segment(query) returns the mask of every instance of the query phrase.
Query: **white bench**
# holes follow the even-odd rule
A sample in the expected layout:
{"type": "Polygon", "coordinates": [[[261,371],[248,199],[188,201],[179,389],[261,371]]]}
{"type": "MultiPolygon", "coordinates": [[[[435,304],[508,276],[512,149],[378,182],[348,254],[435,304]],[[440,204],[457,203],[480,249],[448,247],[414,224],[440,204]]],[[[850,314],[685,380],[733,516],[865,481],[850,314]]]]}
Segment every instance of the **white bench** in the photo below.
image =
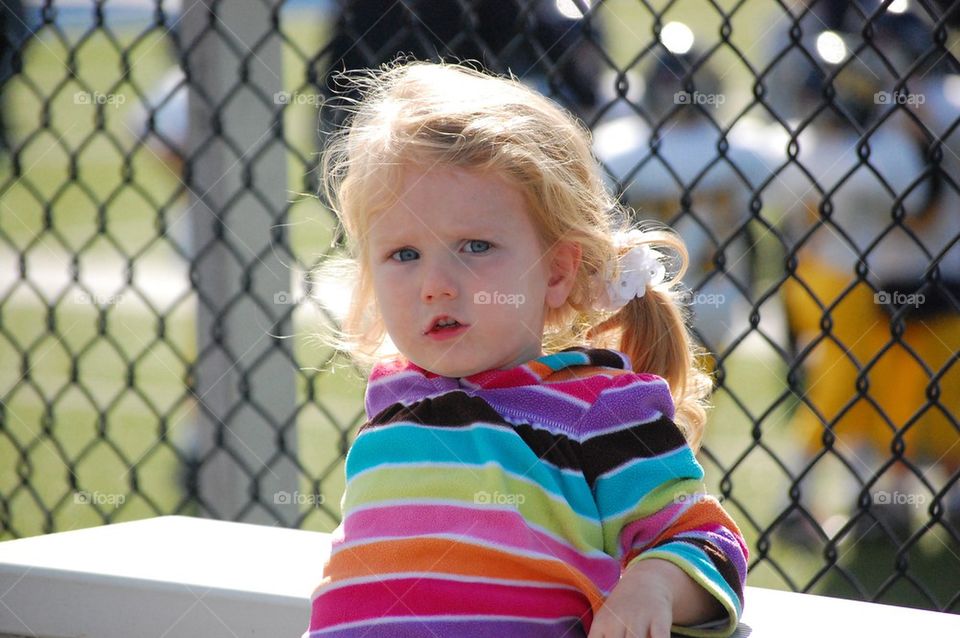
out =
{"type": "MultiPolygon", "coordinates": [[[[168,516],[10,541],[0,543],[0,637],[87,638],[193,638],[300,637],[308,626],[310,595],[319,581],[322,565],[329,551],[329,534],[177,516],[168,516]]],[[[793,636],[960,636],[960,616],[941,613],[748,587],[745,613],[737,637],[786,638],[793,636]]]]}

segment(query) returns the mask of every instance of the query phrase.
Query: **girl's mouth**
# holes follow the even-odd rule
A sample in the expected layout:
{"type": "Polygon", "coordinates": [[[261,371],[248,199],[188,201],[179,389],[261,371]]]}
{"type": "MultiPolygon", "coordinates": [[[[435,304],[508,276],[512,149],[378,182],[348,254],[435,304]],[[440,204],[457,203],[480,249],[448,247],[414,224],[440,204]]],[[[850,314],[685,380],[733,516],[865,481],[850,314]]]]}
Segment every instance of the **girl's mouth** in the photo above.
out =
{"type": "Polygon", "coordinates": [[[463,333],[469,326],[449,317],[443,317],[435,319],[430,328],[425,334],[431,338],[441,340],[451,338],[463,333]]]}

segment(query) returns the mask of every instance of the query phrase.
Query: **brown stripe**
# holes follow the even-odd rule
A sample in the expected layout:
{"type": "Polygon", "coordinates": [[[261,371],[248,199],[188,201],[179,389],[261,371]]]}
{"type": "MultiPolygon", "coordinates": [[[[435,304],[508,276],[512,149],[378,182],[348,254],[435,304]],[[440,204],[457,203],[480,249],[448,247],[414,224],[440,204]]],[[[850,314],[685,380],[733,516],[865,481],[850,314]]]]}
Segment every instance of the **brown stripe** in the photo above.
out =
{"type": "Polygon", "coordinates": [[[470,396],[462,391],[452,391],[435,397],[423,399],[409,406],[398,402],[389,406],[376,415],[360,429],[364,430],[399,422],[408,422],[440,427],[463,427],[479,422],[495,424],[511,427],[484,399],[470,396]]]}
{"type": "Polygon", "coordinates": [[[483,399],[469,396],[460,390],[432,398],[428,398],[409,406],[396,403],[383,410],[360,429],[363,431],[396,423],[411,423],[448,428],[463,428],[480,422],[513,430],[530,449],[541,459],[561,469],[581,470],[581,455],[580,444],[561,434],[554,434],[527,424],[514,425],[506,421],[483,399]]]}
{"type": "Polygon", "coordinates": [[[658,420],[642,424],[589,439],[582,443],[582,454],[584,473],[591,488],[598,477],[638,458],[651,458],[671,451],[686,445],[685,438],[677,426],[668,418],[661,416],[658,420]]]}
{"type": "Polygon", "coordinates": [[[579,443],[561,434],[556,434],[524,424],[515,426],[516,431],[531,450],[541,459],[561,469],[581,470],[581,447],[579,443]]]}
{"type": "Polygon", "coordinates": [[[624,361],[616,352],[608,349],[592,349],[578,346],[564,349],[562,352],[571,351],[581,352],[587,354],[591,366],[599,366],[611,368],[624,369],[624,361]]]}

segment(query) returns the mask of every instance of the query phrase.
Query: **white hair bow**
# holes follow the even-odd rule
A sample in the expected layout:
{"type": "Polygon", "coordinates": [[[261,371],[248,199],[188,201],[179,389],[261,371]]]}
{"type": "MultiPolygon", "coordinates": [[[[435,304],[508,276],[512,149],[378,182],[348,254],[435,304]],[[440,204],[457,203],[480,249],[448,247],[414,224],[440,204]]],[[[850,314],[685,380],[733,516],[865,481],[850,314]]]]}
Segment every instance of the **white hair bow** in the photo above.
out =
{"type": "Polygon", "coordinates": [[[642,298],[648,286],[660,284],[665,279],[665,268],[661,260],[663,255],[646,244],[635,245],[644,234],[638,230],[632,230],[625,233],[617,233],[614,238],[614,242],[618,249],[633,244],[635,246],[618,259],[619,275],[614,279],[605,281],[599,295],[595,301],[595,307],[601,310],[616,311],[622,308],[633,298],[642,298]]]}

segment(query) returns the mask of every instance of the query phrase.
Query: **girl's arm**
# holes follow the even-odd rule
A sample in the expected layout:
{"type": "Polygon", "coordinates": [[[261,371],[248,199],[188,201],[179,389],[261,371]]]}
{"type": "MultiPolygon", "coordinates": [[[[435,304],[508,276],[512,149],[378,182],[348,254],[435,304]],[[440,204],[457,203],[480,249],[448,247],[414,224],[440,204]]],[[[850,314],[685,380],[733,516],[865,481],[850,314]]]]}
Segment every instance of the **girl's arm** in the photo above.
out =
{"type": "Polygon", "coordinates": [[[597,398],[578,424],[584,473],[593,492],[602,527],[605,552],[622,562],[622,579],[594,619],[599,633],[591,632],[590,637],[632,635],[645,637],[650,629],[660,634],[665,630],[692,636],[728,636],[735,630],[743,605],[743,587],[746,576],[747,548],[738,528],[716,499],[704,493],[703,470],[673,420],[673,404],[666,381],[650,375],[635,374],[616,377],[597,398]],[[621,633],[607,633],[616,621],[621,621],[621,633]]]}

